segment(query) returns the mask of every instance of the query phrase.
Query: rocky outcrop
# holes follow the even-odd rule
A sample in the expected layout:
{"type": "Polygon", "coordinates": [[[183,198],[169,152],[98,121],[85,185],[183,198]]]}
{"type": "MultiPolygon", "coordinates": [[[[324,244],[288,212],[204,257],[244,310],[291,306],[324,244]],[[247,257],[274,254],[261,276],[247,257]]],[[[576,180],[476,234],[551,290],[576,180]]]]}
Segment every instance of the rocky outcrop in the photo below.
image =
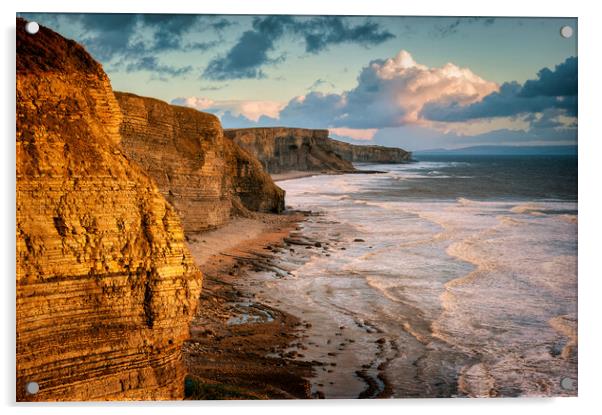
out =
{"type": "Polygon", "coordinates": [[[201,275],[192,261],[184,241],[184,233],[177,214],[142,168],[122,154],[119,131],[121,112],[103,68],[79,45],[43,27],[33,36],[24,31],[25,20],[17,19],[16,146],[16,371],[18,400],[103,400],[180,399],[183,395],[184,368],[181,361],[181,344],[189,335],[188,323],[195,309],[201,283],[201,275]],[[40,388],[37,394],[26,394],[25,384],[36,381],[40,388]]]}
{"type": "Polygon", "coordinates": [[[267,128],[228,129],[224,130],[225,135],[243,148],[256,156],[261,162],[268,173],[275,174],[293,170],[306,171],[355,171],[350,161],[344,159],[334,151],[331,145],[332,140],[328,138],[328,130],[319,130],[296,128],[275,127],[267,128]]]}
{"type": "Polygon", "coordinates": [[[226,129],[223,133],[236,143],[256,156],[268,172],[274,174],[295,170],[304,171],[344,172],[356,171],[351,162],[392,163],[402,163],[410,161],[412,154],[401,149],[378,146],[366,146],[354,145],[335,140],[328,137],[328,130],[322,130],[279,127],[264,128],[226,129]]]}
{"type": "Polygon", "coordinates": [[[264,172],[261,165],[254,157],[224,136],[220,122],[216,116],[189,108],[171,105],[153,98],[140,97],[132,94],[116,92],[116,97],[122,111],[124,119],[121,125],[121,147],[125,153],[143,167],[155,181],[163,194],[179,213],[186,232],[197,232],[217,227],[226,223],[232,215],[244,208],[253,211],[278,212],[284,210],[284,191],[275,185],[269,175],[264,172]]]}
{"type": "Polygon", "coordinates": [[[411,161],[411,153],[402,149],[393,147],[387,147],[375,145],[355,145],[335,140],[331,140],[331,144],[333,151],[344,159],[351,162],[383,164],[392,163],[406,163],[411,161]]]}

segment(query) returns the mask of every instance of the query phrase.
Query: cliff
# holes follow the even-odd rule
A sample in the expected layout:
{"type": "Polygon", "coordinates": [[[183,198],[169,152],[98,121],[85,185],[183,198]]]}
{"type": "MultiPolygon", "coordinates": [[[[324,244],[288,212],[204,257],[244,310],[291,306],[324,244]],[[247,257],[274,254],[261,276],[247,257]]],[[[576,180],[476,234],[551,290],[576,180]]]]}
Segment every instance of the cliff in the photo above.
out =
{"type": "Polygon", "coordinates": [[[405,163],[411,161],[411,153],[399,148],[379,146],[377,145],[355,145],[335,140],[331,140],[330,144],[334,152],[339,155],[344,159],[351,162],[384,164],[391,163],[405,163]]]}
{"type": "Polygon", "coordinates": [[[354,145],[335,140],[328,137],[328,130],[322,130],[280,127],[265,128],[225,129],[224,134],[236,143],[256,156],[261,162],[267,172],[275,174],[293,170],[308,171],[320,171],[345,172],[356,171],[351,162],[392,163],[402,163],[410,161],[411,153],[401,149],[373,145],[369,146],[354,145]]]}
{"type": "Polygon", "coordinates": [[[183,230],[176,212],[142,169],[123,155],[119,145],[121,112],[103,68],[79,45],[43,27],[33,36],[24,31],[25,20],[17,19],[17,54],[16,109],[16,394],[19,401],[178,399],[183,397],[184,370],[180,347],[189,334],[188,324],[196,306],[202,278],[185,246],[183,230]],[[36,395],[27,394],[24,386],[29,382],[38,382],[40,390],[36,395]]]}
{"type": "Polygon", "coordinates": [[[243,148],[256,156],[261,162],[268,173],[276,174],[292,170],[309,171],[355,171],[350,161],[344,159],[333,150],[328,135],[328,130],[317,130],[297,128],[273,127],[275,128],[266,128],[228,129],[224,130],[225,135],[243,148]]]}
{"type": "Polygon", "coordinates": [[[127,93],[115,92],[116,97],[123,114],[123,121],[121,125],[121,149],[141,166],[155,181],[163,194],[179,213],[186,232],[197,232],[217,227],[227,222],[232,215],[245,209],[253,211],[280,212],[284,209],[284,191],[275,185],[269,175],[264,172],[260,163],[250,154],[224,136],[220,122],[216,116],[189,108],[170,105],[157,99],[141,97],[127,93]]]}

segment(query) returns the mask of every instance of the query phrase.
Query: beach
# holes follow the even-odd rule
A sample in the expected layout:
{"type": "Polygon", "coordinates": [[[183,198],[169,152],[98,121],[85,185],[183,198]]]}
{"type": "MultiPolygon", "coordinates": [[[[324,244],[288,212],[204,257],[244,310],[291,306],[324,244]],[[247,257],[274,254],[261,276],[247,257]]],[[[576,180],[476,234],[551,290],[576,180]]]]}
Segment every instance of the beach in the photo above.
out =
{"type": "Polygon", "coordinates": [[[321,216],[310,212],[293,212],[287,215],[257,215],[253,218],[239,218],[222,228],[189,237],[189,247],[196,261],[204,269],[204,284],[198,311],[191,325],[191,337],[184,347],[184,353],[189,373],[188,382],[202,385],[203,393],[187,397],[191,399],[248,399],[325,398],[324,390],[337,391],[341,396],[366,397],[386,397],[389,392],[383,377],[379,374],[389,345],[369,322],[354,321],[349,330],[345,325],[323,325],[321,316],[302,303],[292,308],[288,297],[281,300],[277,292],[271,292],[271,280],[291,277],[294,270],[314,257],[329,257],[334,250],[346,250],[344,244],[335,237],[319,240],[303,234],[304,222],[323,223],[321,216]],[[366,354],[366,359],[358,360],[357,356],[369,350],[375,355],[366,354]]]}
{"type": "MultiPolygon", "coordinates": [[[[320,175],[279,182],[286,191],[290,215],[239,219],[224,228],[194,237],[189,243],[191,251],[206,273],[199,315],[192,324],[192,338],[186,347],[190,372],[255,392],[257,397],[359,398],[416,397],[574,396],[577,390],[561,388],[562,379],[576,379],[577,344],[576,325],[576,205],[559,181],[542,182],[526,195],[505,194],[505,182],[482,185],[469,172],[470,168],[486,177],[478,162],[435,161],[389,167],[381,165],[364,168],[390,171],[382,174],[320,175]],[[423,196],[430,189],[436,189],[437,198],[423,196]],[[466,197],[447,197],[443,189],[455,196],[462,190],[466,197]]],[[[521,189],[519,179],[513,180],[514,189],[521,189]]]]}

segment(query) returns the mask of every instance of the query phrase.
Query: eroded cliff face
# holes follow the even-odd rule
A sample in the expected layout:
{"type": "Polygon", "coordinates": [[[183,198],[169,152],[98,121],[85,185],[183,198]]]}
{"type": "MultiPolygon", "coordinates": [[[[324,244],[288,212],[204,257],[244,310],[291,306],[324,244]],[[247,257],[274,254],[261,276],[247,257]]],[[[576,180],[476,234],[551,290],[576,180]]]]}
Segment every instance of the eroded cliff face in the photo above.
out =
{"type": "Polygon", "coordinates": [[[241,209],[269,212],[281,212],[284,208],[284,191],[276,186],[255,158],[223,135],[221,124],[216,116],[189,108],[170,105],[157,99],[142,97],[133,94],[117,92],[115,94],[122,111],[124,119],[121,125],[121,147],[125,153],[143,167],[155,181],[163,194],[179,213],[186,232],[197,232],[217,227],[226,223],[233,214],[239,213],[241,209]]]}
{"type": "Polygon", "coordinates": [[[266,128],[227,129],[223,133],[246,150],[255,155],[261,162],[268,173],[275,174],[293,170],[306,171],[355,171],[353,165],[335,152],[331,145],[331,141],[328,137],[328,130],[319,130],[296,128],[274,127],[266,128]]]}
{"type": "Polygon", "coordinates": [[[274,174],[295,170],[304,171],[344,172],[356,171],[351,162],[394,163],[401,163],[410,161],[412,154],[401,149],[379,146],[369,146],[353,145],[328,138],[328,130],[278,127],[266,128],[225,129],[224,134],[238,144],[256,156],[262,163],[267,171],[274,174]]]}
{"type": "Polygon", "coordinates": [[[184,369],[181,359],[181,344],[189,335],[188,323],[195,309],[202,278],[185,246],[183,230],[176,212],[142,169],[121,153],[119,129],[122,118],[108,79],[101,66],[79,45],[43,27],[33,36],[24,31],[25,20],[17,19],[16,150],[17,203],[16,210],[16,330],[17,400],[85,400],[182,399],[184,369]],[[37,382],[40,388],[38,394],[30,395],[25,392],[27,382],[37,382]]]}
{"type": "Polygon", "coordinates": [[[388,163],[405,163],[411,161],[411,152],[398,148],[373,145],[355,145],[335,140],[331,140],[331,145],[335,153],[340,155],[344,159],[352,162],[377,163],[385,164],[388,163]]]}

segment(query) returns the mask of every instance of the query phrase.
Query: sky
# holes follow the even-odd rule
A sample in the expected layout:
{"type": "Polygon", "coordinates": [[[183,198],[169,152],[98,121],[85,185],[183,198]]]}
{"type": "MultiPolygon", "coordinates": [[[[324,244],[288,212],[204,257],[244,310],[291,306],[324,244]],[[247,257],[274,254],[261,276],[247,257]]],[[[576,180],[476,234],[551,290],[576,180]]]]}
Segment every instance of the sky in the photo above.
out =
{"type": "Polygon", "coordinates": [[[276,16],[121,14],[43,14],[21,13],[22,17],[35,21],[81,43],[104,66],[114,89],[157,98],[173,104],[188,106],[218,115],[224,127],[284,126],[329,129],[331,137],[354,143],[394,146],[412,151],[439,148],[458,148],[475,145],[573,145],[577,143],[577,20],[573,18],[490,18],[363,16],[276,16]],[[560,36],[560,27],[572,26],[574,35],[568,39],[560,36]]]}

